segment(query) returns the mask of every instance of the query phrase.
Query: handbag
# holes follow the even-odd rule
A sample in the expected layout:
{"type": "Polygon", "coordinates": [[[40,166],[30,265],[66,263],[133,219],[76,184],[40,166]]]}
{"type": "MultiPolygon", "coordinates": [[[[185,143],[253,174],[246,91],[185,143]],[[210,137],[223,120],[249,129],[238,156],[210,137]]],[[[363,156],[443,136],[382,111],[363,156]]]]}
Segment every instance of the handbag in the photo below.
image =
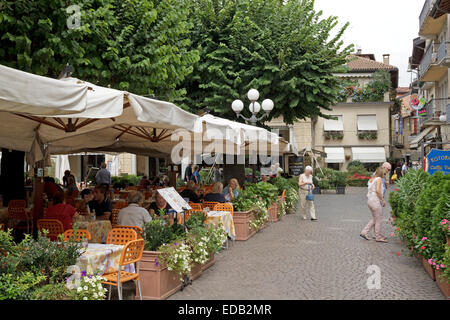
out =
{"type": "Polygon", "coordinates": [[[311,193],[310,185],[308,185],[308,194],[306,196],[306,200],[309,201],[314,201],[314,194],[311,193]]]}

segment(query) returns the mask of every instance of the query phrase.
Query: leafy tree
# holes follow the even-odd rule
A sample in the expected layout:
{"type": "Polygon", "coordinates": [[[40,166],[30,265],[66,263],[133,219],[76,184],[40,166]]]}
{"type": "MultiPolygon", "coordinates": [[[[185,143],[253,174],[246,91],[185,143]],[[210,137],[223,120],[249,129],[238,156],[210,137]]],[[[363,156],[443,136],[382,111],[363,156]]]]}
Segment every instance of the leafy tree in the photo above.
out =
{"type": "MultiPolygon", "coordinates": [[[[242,98],[250,88],[257,88],[263,98],[270,98],[276,103],[270,117],[283,116],[286,123],[292,123],[298,119],[321,115],[320,106],[328,110],[339,100],[338,93],[342,89],[338,78],[332,74],[346,71],[346,59],[353,46],[343,47],[342,35],[349,24],[345,24],[332,38],[331,33],[338,23],[336,17],[322,18],[322,12],[314,12],[314,0],[197,0],[191,2],[190,18],[195,26],[191,33],[192,47],[200,52],[200,61],[194,66],[194,72],[179,86],[186,89],[188,93],[184,104],[193,111],[207,107],[224,116],[232,119],[235,115],[231,109],[232,100],[242,98]]],[[[249,113],[246,107],[244,113],[249,113]]]]}
{"type": "Polygon", "coordinates": [[[74,76],[101,85],[125,90],[144,95],[156,94],[160,98],[177,100],[186,92],[181,88],[175,88],[192,70],[192,66],[198,59],[198,53],[190,48],[189,31],[193,25],[188,20],[188,10],[184,0],[83,0],[75,2],[80,6],[80,27],[68,28],[74,20],[75,11],[67,11],[68,7],[74,4],[71,0],[37,0],[33,1],[19,0],[12,1],[0,0],[0,63],[29,72],[52,77],[57,77],[67,63],[74,67],[74,76]]]}

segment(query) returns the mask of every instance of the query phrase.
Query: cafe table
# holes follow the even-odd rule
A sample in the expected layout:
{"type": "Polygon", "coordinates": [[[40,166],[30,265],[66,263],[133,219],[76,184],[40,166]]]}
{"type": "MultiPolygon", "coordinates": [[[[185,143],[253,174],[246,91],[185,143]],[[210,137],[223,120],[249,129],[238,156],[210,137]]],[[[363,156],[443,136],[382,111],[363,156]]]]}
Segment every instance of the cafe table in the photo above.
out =
{"type": "MultiPolygon", "coordinates": [[[[120,258],[124,245],[89,243],[86,248],[80,249],[85,251],[83,253],[78,259],[76,264],[80,269],[81,272],[85,272],[89,275],[102,275],[106,273],[110,273],[117,272],[119,269],[120,258]]],[[[135,272],[134,263],[129,265],[125,266],[124,271],[129,272],[135,272]]]]}
{"type": "Polygon", "coordinates": [[[110,230],[112,230],[112,225],[110,220],[99,220],[89,221],[89,217],[85,216],[74,219],[73,228],[83,229],[88,230],[91,235],[90,243],[105,243],[106,241],[107,235],[110,230]]]}
{"type": "Polygon", "coordinates": [[[230,238],[234,241],[236,237],[233,217],[229,211],[208,211],[207,214],[207,218],[206,223],[210,223],[216,225],[222,224],[222,226],[230,238]]]}

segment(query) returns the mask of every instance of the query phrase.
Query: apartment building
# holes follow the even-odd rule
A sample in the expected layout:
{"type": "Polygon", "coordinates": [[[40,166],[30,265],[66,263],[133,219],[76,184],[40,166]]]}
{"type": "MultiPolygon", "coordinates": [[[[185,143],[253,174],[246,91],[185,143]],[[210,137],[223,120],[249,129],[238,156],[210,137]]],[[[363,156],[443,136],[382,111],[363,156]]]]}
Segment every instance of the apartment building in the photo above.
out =
{"type": "Polygon", "coordinates": [[[417,83],[416,88],[419,98],[424,98],[426,102],[425,106],[417,112],[419,133],[410,140],[410,147],[420,151],[421,159],[433,148],[450,150],[450,108],[449,94],[450,76],[449,72],[450,62],[450,0],[426,0],[419,18],[419,37],[413,40],[413,51],[410,60],[410,68],[417,71],[417,83]]]}

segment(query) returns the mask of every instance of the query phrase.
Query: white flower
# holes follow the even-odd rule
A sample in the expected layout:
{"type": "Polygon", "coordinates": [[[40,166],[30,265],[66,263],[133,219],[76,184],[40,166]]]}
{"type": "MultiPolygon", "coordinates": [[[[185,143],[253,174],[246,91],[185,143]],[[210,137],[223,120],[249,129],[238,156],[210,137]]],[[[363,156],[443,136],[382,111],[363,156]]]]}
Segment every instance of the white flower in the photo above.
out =
{"type": "Polygon", "coordinates": [[[87,297],[83,297],[83,300],[88,300],[88,298],[87,297]]]}
{"type": "Polygon", "coordinates": [[[82,290],[81,286],[80,288],[79,286],[77,289],[77,292],[81,292],[82,290]]]}
{"type": "Polygon", "coordinates": [[[96,300],[98,298],[98,294],[96,293],[94,293],[93,296],[96,300]]]}
{"type": "MultiPolygon", "coordinates": [[[[99,282],[98,287],[99,290],[103,289],[103,287],[99,282]]],[[[105,288],[104,290],[106,290],[105,288]]]]}

